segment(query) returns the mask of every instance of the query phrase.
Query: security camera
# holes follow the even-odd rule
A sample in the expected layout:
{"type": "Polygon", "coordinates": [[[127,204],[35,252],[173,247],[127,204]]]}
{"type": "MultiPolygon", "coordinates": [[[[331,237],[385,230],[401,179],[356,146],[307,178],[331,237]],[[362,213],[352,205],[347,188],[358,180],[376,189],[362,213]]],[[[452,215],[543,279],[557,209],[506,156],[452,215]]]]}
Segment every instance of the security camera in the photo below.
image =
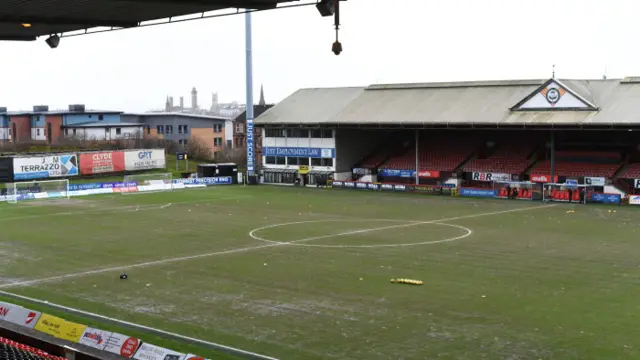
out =
{"type": "Polygon", "coordinates": [[[342,45],[339,41],[335,41],[337,42],[334,42],[332,47],[332,51],[336,56],[341,54],[342,50],[343,50],[342,45]]]}

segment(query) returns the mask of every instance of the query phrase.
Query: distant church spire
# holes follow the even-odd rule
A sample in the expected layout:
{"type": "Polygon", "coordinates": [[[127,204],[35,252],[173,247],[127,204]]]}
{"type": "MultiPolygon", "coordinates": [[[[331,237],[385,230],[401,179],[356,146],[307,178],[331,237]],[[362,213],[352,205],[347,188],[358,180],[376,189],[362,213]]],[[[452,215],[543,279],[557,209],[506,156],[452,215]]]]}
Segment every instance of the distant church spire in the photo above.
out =
{"type": "Polygon", "coordinates": [[[165,106],[165,111],[167,112],[171,111],[171,105],[170,101],[169,96],[167,96],[165,106]]]}
{"type": "Polygon", "coordinates": [[[265,101],[263,85],[261,85],[260,96],[259,104],[257,105],[264,106],[266,105],[266,101],[265,101]]]}

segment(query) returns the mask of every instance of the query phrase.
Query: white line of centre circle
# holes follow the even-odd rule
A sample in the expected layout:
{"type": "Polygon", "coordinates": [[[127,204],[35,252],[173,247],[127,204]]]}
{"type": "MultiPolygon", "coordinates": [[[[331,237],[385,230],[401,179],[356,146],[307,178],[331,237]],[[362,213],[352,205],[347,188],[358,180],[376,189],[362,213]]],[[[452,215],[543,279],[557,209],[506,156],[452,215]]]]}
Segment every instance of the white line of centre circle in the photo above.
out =
{"type": "MultiPolygon", "coordinates": [[[[324,220],[313,220],[274,224],[261,227],[254,229],[249,232],[249,236],[254,239],[276,245],[289,245],[309,247],[330,248],[370,248],[401,247],[436,244],[441,243],[451,242],[463,239],[472,235],[473,231],[463,226],[438,222],[430,222],[408,221],[404,224],[356,230],[334,234],[324,235],[306,238],[285,242],[266,239],[256,235],[261,231],[272,228],[290,226],[302,224],[330,222],[345,222],[370,221],[372,220],[334,219],[326,219],[324,220]],[[370,232],[412,226],[419,225],[435,225],[455,228],[465,231],[464,235],[438,240],[411,243],[389,244],[363,245],[334,245],[308,244],[307,242],[324,239],[370,232]]],[[[376,222],[404,222],[401,220],[395,220],[375,219],[376,222]]]]}

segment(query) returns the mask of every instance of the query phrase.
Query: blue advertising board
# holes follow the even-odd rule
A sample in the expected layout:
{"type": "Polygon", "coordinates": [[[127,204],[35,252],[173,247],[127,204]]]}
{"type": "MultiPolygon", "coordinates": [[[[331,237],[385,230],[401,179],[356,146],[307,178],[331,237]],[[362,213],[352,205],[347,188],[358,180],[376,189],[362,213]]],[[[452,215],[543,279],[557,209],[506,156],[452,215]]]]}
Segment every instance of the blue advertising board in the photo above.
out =
{"type": "Polygon", "coordinates": [[[174,179],[173,183],[177,184],[181,183],[187,185],[215,185],[232,184],[232,177],[226,176],[228,177],[214,177],[192,178],[178,179],[174,179]]]}
{"type": "Polygon", "coordinates": [[[247,170],[249,173],[253,173],[255,169],[254,158],[254,125],[253,120],[247,119],[247,133],[246,137],[247,153],[247,170]]]}
{"type": "Polygon", "coordinates": [[[415,177],[415,170],[403,170],[385,169],[381,169],[377,172],[379,176],[394,177],[411,178],[415,177]]]}
{"type": "Polygon", "coordinates": [[[138,185],[136,182],[118,183],[111,182],[109,183],[98,183],[76,184],[69,184],[69,191],[93,190],[93,189],[116,188],[134,187],[138,185]]]}
{"type": "Polygon", "coordinates": [[[597,203],[610,204],[620,204],[622,200],[621,195],[619,194],[614,194],[596,193],[592,193],[591,198],[591,202],[597,203]]]}
{"type": "Polygon", "coordinates": [[[488,189],[466,188],[460,188],[460,196],[471,197],[495,197],[495,191],[492,189],[488,189]]]}
{"type": "Polygon", "coordinates": [[[331,148],[317,148],[295,147],[263,147],[263,156],[271,156],[294,157],[324,158],[335,158],[335,149],[331,148]]]}

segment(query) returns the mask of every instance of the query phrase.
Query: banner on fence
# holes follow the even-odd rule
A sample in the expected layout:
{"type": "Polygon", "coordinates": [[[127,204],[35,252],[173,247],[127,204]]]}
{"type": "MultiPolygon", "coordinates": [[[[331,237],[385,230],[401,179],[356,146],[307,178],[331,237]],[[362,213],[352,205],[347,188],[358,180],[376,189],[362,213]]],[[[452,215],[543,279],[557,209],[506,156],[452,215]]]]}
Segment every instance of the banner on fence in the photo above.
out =
{"type": "Polygon", "coordinates": [[[140,345],[141,341],[138,339],[117,333],[112,333],[106,343],[104,350],[105,351],[122,356],[127,358],[131,358],[135,354],[138,349],[140,345]]]}
{"type": "MultiPolygon", "coordinates": [[[[378,172],[378,176],[389,177],[415,178],[415,170],[405,170],[385,169],[380,169],[378,172]]],[[[419,171],[418,174],[420,178],[440,178],[440,171],[419,171]]]]}
{"type": "Polygon", "coordinates": [[[631,195],[629,198],[629,204],[632,205],[640,205],[640,195],[631,195]]]}
{"type": "Polygon", "coordinates": [[[29,180],[76,176],[79,174],[76,154],[63,154],[59,155],[30,157],[25,157],[13,158],[14,180],[29,180]]]}
{"type": "Polygon", "coordinates": [[[163,149],[155,149],[151,150],[138,150],[126,151],[124,155],[125,170],[132,171],[154,169],[162,169],[166,168],[166,164],[165,153],[163,149]]]}
{"type": "Polygon", "coordinates": [[[101,350],[104,350],[108,340],[111,336],[112,333],[98,329],[87,327],[82,335],[79,340],[78,343],[94,348],[101,350]]]}
{"type": "Polygon", "coordinates": [[[35,330],[51,335],[57,338],[61,338],[64,327],[65,320],[48,314],[41,314],[40,318],[35,327],[35,330]]]}
{"type": "Polygon", "coordinates": [[[460,188],[460,196],[471,197],[495,197],[495,191],[492,189],[488,189],[466,188],[460,188]]]}
{"type": "Polygon", "coordinates": [[[491,182],[496,181],[511,181],[511,176],[510,174],[500,173],[493,173],[477,172],[473,172],[472,175],[472,180],[475,181],[491,182]]]}
{"type": "Polygon", "coordinates": [[[114,151],[112,152],[85,153],[79,154],[80,173],[84,175],[98,174],[103,173],[121,172],[125,171],[125,153],[122,151],[114,151]]]}
{"type": "Polygon", "coordinates": [[[408,187],[410,191],[435,195],[451,195],[451,188],[449,187],[445,187],[430,185],[409,185],[408,187]]]}
{"type": "Polygon", "coordinates": [[[185,354],[150,344],[144,342],[139,348],[135,354],[133,358],[137,360],[182,360],[185,356],[185,354]]]}
{"type": "Polygon", "coordinates": [[[594,186],[605,186],[605,178],[603,177],[586,177],[584,178],[586,186],[587,185],[594,186]]]}
{"type": "Polygon", "coordinates": [[[634,187],[636,188],[640,188],[640,179],[635,179],[634,182],[634,187]]]}
{"type": "Polygon", "coordinates": [[[35,327],[39,320],[41,313],[36,311],[21,307],[17,305],[12,305],[12,309],[7,313],[4,319],[9,322],[22,326],[33,329],[35,327]]]}
{"type": "Polygon", "coordinates": [[[591,194],[591,202],[597,203],[610,204],[620,204],[622,199],[620,194],[616,194],[596,193],[595,192],[591,194]]]}
{"type": "Polygon", "coordinates": [[[188,178],[174,179],[173,182],[174,184],[197,185],[213,185],[232,184],[232,177],[212,177],[192,178],[188,178]]]}
{"type": "Polygon", "coordinates": [[[532,174],[530,177],[530,181],[532,182],[545,183],[555,183],[559,180],[557,174],[552,181],[550,175],[540,174],[532,174]]]}

